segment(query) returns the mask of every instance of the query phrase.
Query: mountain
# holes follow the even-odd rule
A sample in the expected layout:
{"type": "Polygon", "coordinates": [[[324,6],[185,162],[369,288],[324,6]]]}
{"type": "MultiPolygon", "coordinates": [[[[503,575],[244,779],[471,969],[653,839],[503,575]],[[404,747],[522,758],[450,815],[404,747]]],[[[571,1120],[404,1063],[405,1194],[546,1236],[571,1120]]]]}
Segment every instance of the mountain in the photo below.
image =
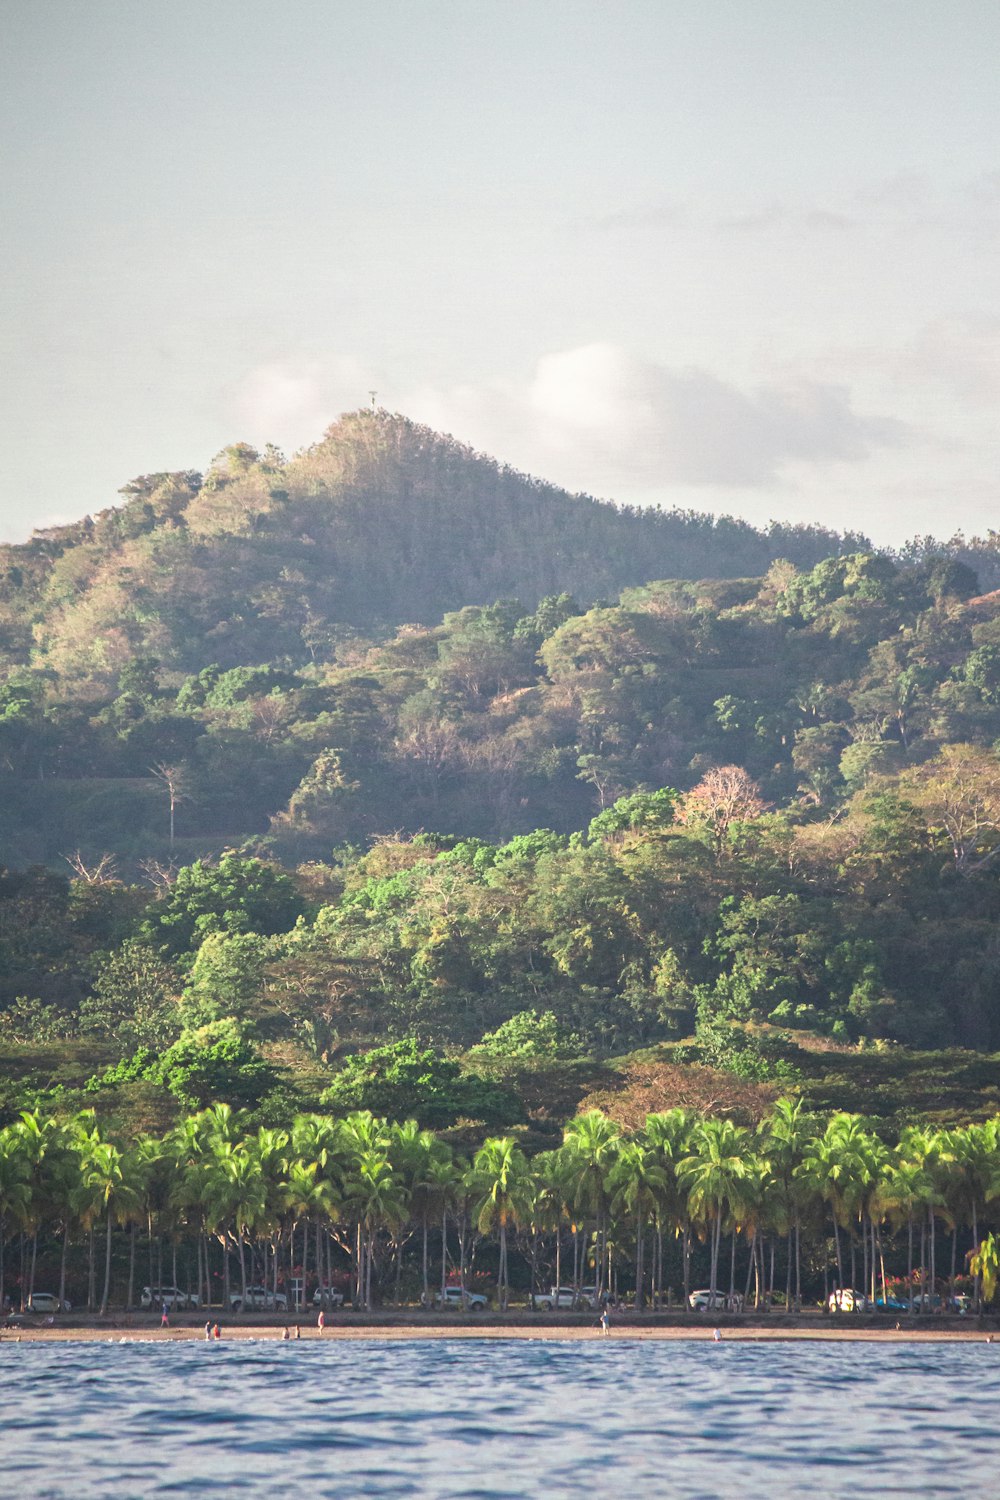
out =
{"type": "Polygon", "coordinates": [[[226,667],[279,659],[293,665],[316,659],[352,629],[370,633],[407,622],[430,623],[451,610],[513,596],[530,608],[545,596],[568,592],[584,605],[654,579],[759,576],[779,556],[804,569],[832,554],[868,549],[864,537],[839,535],[818,526],[771,526],[763,532],[741,521],[694,512],[624,507],[557,489],[386,410],[361,410],[341,417],[318,443],[288,461],[270,446],[261,453],[241,442],[223,450],[203,476],[195,470],[144,475],[123,487],[124,504],[74,524],[38,532],[24,545],[0,548],[0,660],[12,666],[31,663],[96,691],[113,683],[125,664],[142,657],[167,670],[196,671],[212,660],[226,667]]]}

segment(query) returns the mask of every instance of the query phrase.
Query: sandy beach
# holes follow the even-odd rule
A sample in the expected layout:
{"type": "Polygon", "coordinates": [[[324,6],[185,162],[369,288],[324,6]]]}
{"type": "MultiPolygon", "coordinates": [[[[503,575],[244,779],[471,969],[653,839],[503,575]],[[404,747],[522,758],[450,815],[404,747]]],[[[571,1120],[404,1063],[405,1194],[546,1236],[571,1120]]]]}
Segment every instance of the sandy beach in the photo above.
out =
{"type": "MultiPolygon", "coordinates": [[[[468,1323],[330,1322],[321,1334],[314,1323],[301,1324],[301,1341],[418,1340],[456,1339],[461,1340],[593,1341],[604,1337],[599,1326],[576,1323],[563,1326],[518,1322],[468,1323]]],[[[920,1328],[902,1323],[900,1327],[842,1326],[819,1318],[814,1324],[784,1325],[720,1325],[723,1342],[781,1342],[785,1341],[858,1342],[996,1342],[1000,1357],[1000,1331],[994,1331],[991,1323],[920,1328]]],[[[110,1318],[104,1322],[78,1326],[29,1324],[4,1329],[0,1335],[1,1344],[21,1342],[180,1342],[205,1340],[204,1324],[168,1327],[110,1318]]],[[[613,1322],[608,1338],[631,1341],[712,1341],[714,1324],[644,1325],[637,1320],[613,1322]]],[[[282,1341],[282,1325],[224,1324],[220,1324],[222,1340],[282,1341]]]]}

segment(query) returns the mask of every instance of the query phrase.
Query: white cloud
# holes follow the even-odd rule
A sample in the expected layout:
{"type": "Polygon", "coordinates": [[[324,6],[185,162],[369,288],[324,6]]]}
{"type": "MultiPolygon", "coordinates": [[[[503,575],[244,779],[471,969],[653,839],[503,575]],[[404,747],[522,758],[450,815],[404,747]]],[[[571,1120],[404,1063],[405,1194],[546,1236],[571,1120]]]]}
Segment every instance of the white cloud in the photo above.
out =
{"type": "Polygon", "coordinates": [[[901,444],[906,430],[893,420],[861,416],[853,408],[847,387],[802,379],[744,390],[702,368],[669,368],[605,342],[543,355],[527,383],[416,390],[402,406],[407,413],[557,482],[595,492],[626,495],[665,486],[704,485],[751,487],[775,484],[788,466],[859,463],[880,447],[901,444]]]}
{"type": "Polygon", "coordinates": [[[271,440],[290,451],[318,440],[327,426],[344,410],[356,408],[366,403],[371,377],[358,360],[350,356],[340,356],[324,360],[308,359],[275,361],[260,365],[249,371],[233,392],[230,402],[233,418],[238,423],[241,436],[259,446],[271,440]]]}

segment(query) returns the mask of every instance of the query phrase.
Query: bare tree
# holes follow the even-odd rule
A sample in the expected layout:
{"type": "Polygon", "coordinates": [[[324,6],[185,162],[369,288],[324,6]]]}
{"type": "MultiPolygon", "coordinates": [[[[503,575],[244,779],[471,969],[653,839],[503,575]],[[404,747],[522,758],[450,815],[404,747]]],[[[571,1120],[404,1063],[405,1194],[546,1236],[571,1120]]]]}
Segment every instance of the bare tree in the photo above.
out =
{"type": "Polygon", "coordinates": [[[759,787],[742,767],[731,765],[713,768],[682,800],[679,817],[682,823],[703,823],[711,830],[717,857],[722,853],[731,824],[758,818],[767,808],[759,787]]]}
{"type": "Polygon", "coordinates": [[[118,874],[116,858],[112,853],[105,851],[95,865],[87,865],[81,852],[78,848],[73,854],[61,856],[81,881],[89,886],[121,885],[118,874]]]}
{"type": "Polygon", "coordinates": [[[175,815],[177,807],[181,802],[191,802],[187,773],[183,765],[171,765],[164,763],[159,763],[151,767],[151,774],[162,783],[167,792],[169,803],[169,846],[173,850],[175,839],[175,815]]]}
{"type": "Polygon", "coordinates": [[[169,890],[174,883],[177,873],[178,866],[172,862],[165,864],[154,858],[145,858],[138,862],[139,867],[148,883],[155,888],[159,894],[169,890]]]}

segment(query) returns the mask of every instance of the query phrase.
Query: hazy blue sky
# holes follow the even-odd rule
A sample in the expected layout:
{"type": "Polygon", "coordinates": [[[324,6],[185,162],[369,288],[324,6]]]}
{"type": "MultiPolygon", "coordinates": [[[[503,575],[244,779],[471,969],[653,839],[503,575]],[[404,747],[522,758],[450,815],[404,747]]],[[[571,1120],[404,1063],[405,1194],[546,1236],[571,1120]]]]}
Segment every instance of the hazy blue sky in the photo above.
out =
{"type": "Polygon", "coordinates": [[[862,527],[880,539],[1000,526],[997,410],[1000,382],[1000,4],[992,0],[353,0],[0,0],[2,475],[0,537],[113,504],[118,487],[140,471],[205,466],[220,446],[240,438],[297,448],[376,387],[380,401],[553,480],[609,497],[862,527]]]}

